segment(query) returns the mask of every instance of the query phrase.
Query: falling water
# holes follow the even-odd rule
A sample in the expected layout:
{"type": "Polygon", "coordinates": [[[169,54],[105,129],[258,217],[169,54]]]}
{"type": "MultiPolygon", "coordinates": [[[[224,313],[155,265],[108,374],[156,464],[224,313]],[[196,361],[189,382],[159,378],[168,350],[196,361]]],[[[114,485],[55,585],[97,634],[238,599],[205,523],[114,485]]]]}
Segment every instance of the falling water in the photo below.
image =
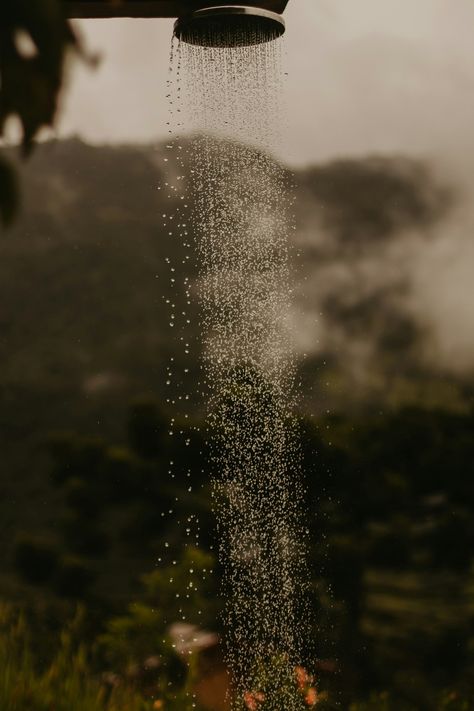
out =
{"type": "Polygon", "coordinates": [[[301,664],[305,643],[306,612],[305,533],[300,522],[303,491],[300,483],[298,447],[294,419],[295,391],[295,360],[292,348],[290,315],[292,279],[289,246],[292,223],[292,193],[287,174],[272,156],[281,139],[280,127],[281,115],[282,51],[281,39],[267,43],[232,47],[205,47],[180,43],[174,61],[179,75],[177,105],[183,130],[194,133],[186,159],[190,185],[189,194],[199,262],[199,293],[206,382],[210,459],[224,579],[226,654],[233,684],[233,708],[272,711],[295,711],[306,707],[304,682],[298,686],[295,670],[301,664]]]}

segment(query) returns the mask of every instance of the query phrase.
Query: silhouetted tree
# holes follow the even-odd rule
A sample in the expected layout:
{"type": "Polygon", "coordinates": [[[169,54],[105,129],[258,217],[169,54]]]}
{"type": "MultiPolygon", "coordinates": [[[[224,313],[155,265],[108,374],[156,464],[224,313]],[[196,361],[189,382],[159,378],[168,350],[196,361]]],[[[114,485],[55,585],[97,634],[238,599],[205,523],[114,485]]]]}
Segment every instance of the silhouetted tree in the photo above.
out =
{"type": "MultiPolygon", "coordinates": [[[[63,6],[60,0],[3,0],[0,4],[0,138],[4,132],[7,119],[13,116],[18,118],[23,132],[23,151],[27,155],[31,150],[35,136],[42,127],[51,125],[55,117],[59,95],[63,80],[65,58],[70,49],[79,49],[78,41],[71,26],[66,19],[63,6]]],[[[13,168],[4,155],[0,154],[0,217],[5,225],[10,224],[16,213],[19,202],[16,177],[13,168]]]]}

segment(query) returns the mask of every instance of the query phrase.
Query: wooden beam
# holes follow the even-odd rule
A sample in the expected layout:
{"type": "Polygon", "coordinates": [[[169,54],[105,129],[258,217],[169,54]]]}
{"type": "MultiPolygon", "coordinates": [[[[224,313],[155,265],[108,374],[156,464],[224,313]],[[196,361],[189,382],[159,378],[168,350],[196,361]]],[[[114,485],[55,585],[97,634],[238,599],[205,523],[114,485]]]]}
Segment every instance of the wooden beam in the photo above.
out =
{"type": "Polygon", "coordinates": [[[270,10],[282,14],[289,0],[244,0],[240,2],[233,0],[63,0],[67,15],[72,18],[111,18],[130,17],[157,18],[176,17],[203,7],[219,5],[243,5],[270,10]]]}

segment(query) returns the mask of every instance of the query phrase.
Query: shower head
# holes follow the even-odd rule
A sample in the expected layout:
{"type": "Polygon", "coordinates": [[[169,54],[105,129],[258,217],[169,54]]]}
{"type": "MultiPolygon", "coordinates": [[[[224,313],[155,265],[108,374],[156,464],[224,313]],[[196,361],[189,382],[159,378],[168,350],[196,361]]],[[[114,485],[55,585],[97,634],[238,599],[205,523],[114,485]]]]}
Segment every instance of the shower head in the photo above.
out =
{"type": "Polygon", "coordinates": [[[228,47],[242,47],[266,43],[279,37],[285,32],[285,22],[281,14],[262,8],[250,6],[223,5],[203,8],[179,17],[175,24],[174,29],[175,36],[181,41],[198,46],[223,48],[228,47]]]}

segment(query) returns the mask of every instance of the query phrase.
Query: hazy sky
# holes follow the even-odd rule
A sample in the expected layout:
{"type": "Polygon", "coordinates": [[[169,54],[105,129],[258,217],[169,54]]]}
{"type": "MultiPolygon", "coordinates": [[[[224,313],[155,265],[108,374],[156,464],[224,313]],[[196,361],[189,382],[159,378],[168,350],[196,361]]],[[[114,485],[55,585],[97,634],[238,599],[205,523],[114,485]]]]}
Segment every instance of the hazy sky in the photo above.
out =
{"type": "MultiPolygon", "coordinates": [[[[376,152],[396,152],[440,155],[464,166],[468,157],[474,159],[471,136],[474,125],[474,3],[470,0],[290,0],[287,12],[286,61],[288,72],[288,129],[281,157],[295,165],[340,155],[357,155],[376,152]]],[[[168,69],[172,22],[168,20],[97,20],[78,23],[88,46],[102,53],[102,64],[96,72],[78,67],[74,69],[59,128],[60,135],[78,134],[91,142],[142,142],[164,137],[167,107],[165,85],[168,69]]]]}
{"type": "MultiPolygon", "coordinates": [[[[286,63],[289,75],[287,85],[287,127],[280,157],[295,166],[338,157],[357,157],[375,153],[419,156],[429,159],[443,182],[457,186],[458,207],[437,230],[434,239],[417,251],[413,248],[405,261],[409,267],[413,308],[424,324],[430,324],[433,335],[431,350],[450,368],[472,369],[474,358],[474,331],[472,327],[472,276],[474,269],[474,87],[474,0],[290,0],[287,12],[286,63]]],[[[58,135],[77,134],[91,142],[143,142],[163,139],[166,135],[167,107],[166,93],[172,25],[171,20],[108,20],[77,23],[90,49],[103,52],[102,64],[96,73],[81,67],[73,70],[58,135]]]]}

